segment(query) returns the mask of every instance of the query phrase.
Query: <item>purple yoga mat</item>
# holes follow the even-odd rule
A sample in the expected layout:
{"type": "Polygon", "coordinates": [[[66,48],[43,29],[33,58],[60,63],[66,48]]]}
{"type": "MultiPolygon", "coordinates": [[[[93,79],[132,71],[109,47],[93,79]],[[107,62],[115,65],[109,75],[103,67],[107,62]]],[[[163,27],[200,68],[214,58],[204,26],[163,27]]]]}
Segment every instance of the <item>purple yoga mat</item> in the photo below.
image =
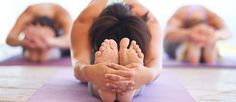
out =
{"type": "Polygon", "coordinates": [[[37,62],[31,62],[27,60],[26,60],[20,55],[16,56],[15,56],[1,62],[0,61],[0,65],[8,66],[13,65],[29,65],[44,66],[71,66],[71,58],[69,57],[65,57],[58,59],[52,60],[45,62],[41,63],[37,62]]]}
{"type": "MultiPolygon", "coordinates": [[[[50,80],[38,90],[33,94],[33,96],[28,99],[28,102],[101,102],[99,99],[92,96],[88,93],[87,85],[86,84],[82,84],[73,77],[73,74],[71,70],[69,71],[63,71],[59,72],[50,80]]],[[[184,87],[177,79],[172,73],[165,73],[165,72],[161,74],[161,76],[154,83],[147,85],[146,86],[142,95],[138,96],[133,99],[133,102],[194,102],[193,98],[191,96],[184,87]]]]}
{"type": "Polygon", "coordinates": [[[197,64],[192,64],[185,62],[179,62],[175,60],[170,58],[167,55],[163,57],[163,65],[166,69],[167,66],[168,68],[173,67],[193,68],[193,67],[202,68],[206,67],[223,68],[236,68],[236,59],[235,57],[227,56],[223,56],[221,60],[222,61],[217,62],[219,63],[211,64],[203,64],[205,63],[197,64]]]}

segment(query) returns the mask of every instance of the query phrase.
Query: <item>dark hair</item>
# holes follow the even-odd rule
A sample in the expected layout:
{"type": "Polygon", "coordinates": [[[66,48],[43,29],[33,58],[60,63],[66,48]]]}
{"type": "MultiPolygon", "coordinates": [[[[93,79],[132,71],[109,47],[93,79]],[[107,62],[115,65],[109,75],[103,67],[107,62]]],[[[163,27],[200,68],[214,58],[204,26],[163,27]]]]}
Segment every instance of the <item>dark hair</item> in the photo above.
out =
{"type": "Polygon", "coordinates": [[[207,24],[207,20],[195,19],[188,19],[190,20],[185,20],[185,28],[190,28],[200,24],[207,24]]]}
{"type": "Polygon", "coordinates": [[[95,21],[92,25],[89,31],[90,39],[91,42],[90,43],[94,52],[98,50],[101,45],[102,42],[106,39],[112,39],[116,41],[119,47],[119,43],[122,38],[126,37],[130,39],[130,41],[135,40],[140,47],[143,53],[146,54],[149,43],[150,37],[147,26],[145,20],[140,17],[135,16],[131,15],[131,12],[128,6],[121,4],[114,4],[110,6],[109,6],[103,10],[103,11],[100,15],[95,21]]]}
{"type": "Polygon", "coordinates": [[[41,26],[45,26],[49,27],[53,29],[57,37],[58,36],[59,36],[58,28],[56,26],[55,22],[53,20],[46,16],[38,16],[37,18],[36,16],[32,22],[32,25],[35,25],[40,24],[41,26]]]}

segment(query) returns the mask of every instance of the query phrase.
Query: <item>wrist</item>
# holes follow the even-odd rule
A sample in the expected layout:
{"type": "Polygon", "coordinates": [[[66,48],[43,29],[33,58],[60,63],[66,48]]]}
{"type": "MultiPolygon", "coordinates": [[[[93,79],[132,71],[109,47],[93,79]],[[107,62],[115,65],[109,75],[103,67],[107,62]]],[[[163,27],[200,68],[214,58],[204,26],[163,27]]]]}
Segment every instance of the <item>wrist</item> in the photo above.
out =
{"type": "Polygon", "coordinates": [[[49,47],[54,48],[52,47],[57,47],[57,42],[55,38],[50,38],[52,39],[48,39],[48,43],[49,47]]]}
{"type": "Polygon", "coordinates": [[[153,73],[151,69],[150,68],[146,68],[144,65],[144,67],[139,69],[140,70],[136,70],[135,75],[135,79],[134,80],[136,84],[135,83],[135,88],[139,88],[144,85],[152,81],[153,79],[154,74],[153,73]]]}
{"type": "Polygon", "coordinates": [[[82,82],[88,82],[89,79],[87,77],[87,71],[89,67],[88,66],[88,65],[77,64],[74,71],[75,71],[75,75],[76,79],[80,80],[82,82]]]}
{"type": "Polygon", "coordinates": [[[221,34],[222,36],[221,31],[215,31],[215,40],[220,40],[221,38],[221,34]]]}

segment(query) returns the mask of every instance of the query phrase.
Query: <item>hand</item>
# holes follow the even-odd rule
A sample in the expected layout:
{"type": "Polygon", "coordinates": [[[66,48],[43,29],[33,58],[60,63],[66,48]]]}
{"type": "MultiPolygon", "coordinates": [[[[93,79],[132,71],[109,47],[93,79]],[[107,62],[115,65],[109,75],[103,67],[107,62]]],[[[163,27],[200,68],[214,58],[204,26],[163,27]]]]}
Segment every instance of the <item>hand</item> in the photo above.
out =
{"type": "Polygon", "coordinates": [[[212,37],[214,37],[215,33],[214,35],[214,31],[213,27],[209,26],[205,24],[201,24],[197,25],[191,28],[188,33],[188,37],[190,42],[194,43],[198,46],[203,47],[201,46],[205,46],[212,41],[212,37]]]}
{"type": "Polygon", "coordinates": [[[33,48],[38,49],[44,49],[48,48],[47,44],[46,43],[42,38],[41,31],[42,29],[41,28],[37,26],[30,25],[28,26],[24,29],[25,37],[25,39],[23,39],[27,42],[30,42],[33,46],[33,48]]]}
{"type": "Polygon", "coordinates": [[[110,68],[108,63],[98,63],[100,64],[89,65],[85,66],[82,70],[82,73],[83,71],[85,77],[97,87],[100,89],[108,91],[111,91],[115,89],[111,88],[107,88],[106,86],[110,86],[105,83],[113,83],[114,80],[118,81],[122,81],[123,79],[123,81],[127,79],[131,76],[132,76],[133,73],[129,72],[130,71],[115,70],[110,68]],[[110,79],[106,78],[105,74],[109,74],[120,75],[119,78],[110,79]]]}
{"type": "Polygon", "coordinates": [[[217,41],[217,35],[216,31],[213,27],[209,26],[205,27],[205,33],[208,39],[207,41],[206,39],[205,46],[207,46],[213,44],[217,41]]]}
{"type": "Polygon", "coordinates": [[[54,43],[58,43],[54,40],[56,40],[56,35],[53,29],[49,27],[42,27],[41,29],[40,36],[41,34],[41,39],[45,42],[46,42],[49,47],[52,47],[56,44],[54,43]]]}
{"type": "MultiPolygon", "coordinates": [[[[139,88],[148,82],[150,80],[147,78],[145,78],[146,74],[147,74],[143,65],[138,63],[132,63],[125,66],[123,66],[116,64],[111,64],[111,66],[110,67],[115,69],[118,70],[125,70],[130,71],[134,74],[131,74],[130,79],[118,81],[116,81],[112,83],[108,83],[108,86],[106,87],[113,89],[113,92],[122,93],[135,89],[138,89],[139,88]],[[131,83],[127,83],[128,80],[131,83]],[[131,82],[134,81],[135,83],[131,82]]],[[[116,74],[106,74],[106,77],[110,79],[119,79],[120,73],[116,74]]]]}

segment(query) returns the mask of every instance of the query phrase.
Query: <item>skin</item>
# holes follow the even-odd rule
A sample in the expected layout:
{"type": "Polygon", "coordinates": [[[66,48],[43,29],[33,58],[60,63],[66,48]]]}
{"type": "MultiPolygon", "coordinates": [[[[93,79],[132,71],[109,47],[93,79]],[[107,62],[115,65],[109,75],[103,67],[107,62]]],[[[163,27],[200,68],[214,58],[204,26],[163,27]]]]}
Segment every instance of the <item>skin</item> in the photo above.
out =
{"type": "MultiPolygon", "coordinates": [[[[92,24],[102,11],[105,7],[107,0],[92,0],[86,8],[81,12],[79,16],[75,21],[73,25],[71,39],[72,62],[73,64],[75,77],[82,82],[86,82],[90,81],[99,89],[116,93],[122,93],[136,89],[140,88],[143,85],[153,81],[159,76],[162,69],[162,50],[162,46],[163,38],[159,24],[153,15],[149,12],[147,24],[151,35],[150,45],[147,53],[145,56],[143,65],[137,64],[138,63],[133,63],[126,65],[121,65],[113,63],[102,63],[90,65],[91,58],[91,47],[89,42],[89,38],[88,31],[92,24]],[[135,84],[131,83],[135,82],[135,84]]],[[[143,16],[148,10],[136,0],[130,0],[125,4],[132,5],[132,14],[136,16],[143,16]]]]}
{"type": "MultiPolygon", "coordinates": [[[[102,45],[99,50],[95,54],[95,64],[102,63],[110,62],[122,65],[126,65],[132,63],[136,63],[142,65],[143,65],[143,60],[144,56],[139,47],[134,40],[133,42],[132,40],[130,47],[128,48],[129,43],[129,39],[127,38],[123,38],[120,43],[121,46],[120,47],[119,54],[116,42],[113,40],[108,40],[106,39],[102,44],[102,45]]],[[[116,98],[121,102],[131,102],[136,90],[128,91],[124,93],[120,94],[121,93],[116,93],[102,90],[96,87],[96,85],[93,85],[93,91],[98,95],[96,96],[100,96],[103,101],[104,102],[114,102],[116,98]]]]}
{"type": "Polygon", "coordinates": [[[70,36],[71,30],[72,20],[70,16],[66,10],[58,5],[50,3],[40,3],[42,4],[37,4],[29,6],[18,18],[15,24],[9,33],[7,39],[6,38],[6,43],[12,46],[22,46],[26,48],[28,55],[29,60],[35,61],[36,60],[43,61],[47,60],[44,58],[46,58],[49,48],[55,47],[64,48],[69,48],[70,42],[70,36]],[[52,35],[56,35],[52,32],[52,29],[38,25],[34,26],[30,25],[30,24],[33,20],[35,16],[46,16],[53,20],[57,23],[57,26],[63,30],[64,34],[62,36],[55,38],[57,37],[52,37],[52,35]],[[18,37],[21,32],[25,32],[25,39],[21,40],[18,40],[18,37]],[[45,36],[45,33],[47,33],[47,36],[45,36]]]}
{"type": "Polygon", "coordinates": [[[218,53],[216,47],[216,42],[219,40],[224,40],[230,37],[230,33],[223,20],[215,14],[206,8],[202,6],[196,5],[199,7],[198,8],[192,11],[190,16],[187,18],[204,19],[205,19],[209,22],[206,24],[200,24],[190,28],[184,28],[184,24],[186,17],[186,15],[190,15],[188,13],[189,8],[191,8],[191,6],[185,6],[177,10],[173,16],[169,19],[167,26],[166,33],[166,38],[165,36],[166,41],[173,43],[181,42],[185,44],[187,46],[186,53],[186,58],[187,62],[189,62],[193,64],[196,64],[200,62],[200,57],[203,53],[203,57],[205,61],[205,63],[212,64],[210,63],[215,63],[217,60],[218,53]],[[204,11],[205,15],[203,17],[202,15],[204,11]],[[203,49],[203,51],[200,50],[203,49]]]}

